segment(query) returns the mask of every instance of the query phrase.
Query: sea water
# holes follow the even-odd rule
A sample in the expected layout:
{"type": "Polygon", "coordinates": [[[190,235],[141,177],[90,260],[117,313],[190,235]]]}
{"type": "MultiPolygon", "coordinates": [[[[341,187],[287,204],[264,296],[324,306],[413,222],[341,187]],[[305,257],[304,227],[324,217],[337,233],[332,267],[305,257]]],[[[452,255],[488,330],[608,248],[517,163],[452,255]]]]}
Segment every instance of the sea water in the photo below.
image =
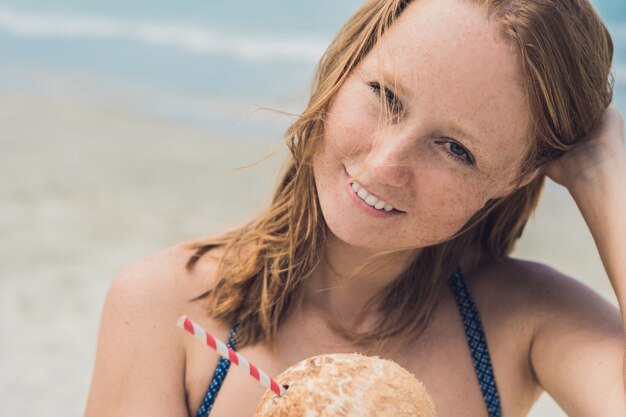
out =
{"type": "MultiPolygon", "coordinates": [[[[233,124],[245,111],[266,106],[297,113],[305,103],[315,65],[336,32],[363,1],[356,0],[279,1],[151,0],[123,1],[119,0],[0,0],[0,92],[21,92],[37,95],[52,95],[58,98],[94,101],[111,100],[148,112],[223,129],[255,129],[254,124],[233,124]]],[[[626,113],[626,3],[622,0],[596,0],[594,4],[612,32],[615,45],[616,104],[626,113]]]]}

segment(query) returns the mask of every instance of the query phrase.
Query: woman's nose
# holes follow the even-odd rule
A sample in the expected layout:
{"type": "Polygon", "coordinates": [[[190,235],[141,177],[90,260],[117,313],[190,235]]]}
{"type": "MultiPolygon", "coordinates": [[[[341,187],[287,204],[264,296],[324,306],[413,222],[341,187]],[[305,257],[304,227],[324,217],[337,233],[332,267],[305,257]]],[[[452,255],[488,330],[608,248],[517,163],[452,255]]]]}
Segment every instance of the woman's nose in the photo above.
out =
{"type": "Polygon", "coordinates": [[[405,186],[408,182],[410,178],[410,172],[409,168],[400,166],[387,166],[379,165],[374,167],[374,175],[380,183],[382,183],[399,188],[405,186]]]}
{"type": "MultiPolygon", "coordinates": [[[[397,187],[404,187],[409,181],[412,174],[412,168],[410,163],[411,157],[410,144],[400,142],[400,140],[396,140],[394,143],[376,144],[370,153],[367,164],[370,168],[372,179],[379,183],[397,187]]],[[[393,141],[393,138],[388,138],[387,141],[393,141]]]]}

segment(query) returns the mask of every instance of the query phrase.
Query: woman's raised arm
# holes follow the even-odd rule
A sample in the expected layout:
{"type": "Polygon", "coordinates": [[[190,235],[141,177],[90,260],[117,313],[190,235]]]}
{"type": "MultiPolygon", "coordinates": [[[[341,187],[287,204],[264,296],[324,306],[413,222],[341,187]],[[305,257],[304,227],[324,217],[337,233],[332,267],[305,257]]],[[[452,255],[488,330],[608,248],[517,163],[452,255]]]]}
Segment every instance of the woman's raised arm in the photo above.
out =
{"type": "Polygon", "coordinates": [[[580,145],[549,165],[546,171],[548,176],[568,189],[576,202],[593,236],[605,269],[615,292],[620,308],[619,313],[605,301],[582,286],[557,277],[552,281],[559,285],[546,284],[543,293],[554,303],[542,303],[549,308],[536,330],[531,353],[531,362],[540,383],[570,415],[603,417],[626,416],[626,355],[624,341],[624,329],[626,321],[626,149],[624,145],[624,124],[622,116],[614,106],[610,106],[599,124],[580,145]]]}
{"type": "Polygon", "coordinates": [[[601,121],[583,142],[571,151],[548,165],[546,173],[552,179],[567,188],[577,204],[592,234],[605,269],[615,292],[620,305],[623,319],[626,315],[626,149],[624,145],[624,119],[615,106],[611,105],[607,108],[601,121]]]}

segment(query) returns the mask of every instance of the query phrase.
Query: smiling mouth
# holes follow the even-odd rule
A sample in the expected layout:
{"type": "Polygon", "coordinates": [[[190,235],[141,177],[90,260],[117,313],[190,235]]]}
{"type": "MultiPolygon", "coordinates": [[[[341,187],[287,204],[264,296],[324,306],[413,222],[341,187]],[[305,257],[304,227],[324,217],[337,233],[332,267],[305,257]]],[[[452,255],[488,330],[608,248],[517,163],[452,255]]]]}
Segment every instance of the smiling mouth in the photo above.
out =
{"type": "Polygon", "coordinates": [[[369,193],[368,191],[355,181],[351,183],[351,186],[356,195],[367,204],[372,207],[378,210],[389,212],[395,209],[394,207],[382,200],[369,193]]]}
{"type": "MultiPolygon", "coordinates": [[[[355,180],[351,180],[349,184],[355,196],[364,203],[371,208],[382,215],[386,214],[390,215],[399,214],[406,214],[406,212],[395,208],[392,205],[372,194],[355,180]]],[[[344,175],[348,178],[352,178],[345,165],[343,167],[344,175]]]]}

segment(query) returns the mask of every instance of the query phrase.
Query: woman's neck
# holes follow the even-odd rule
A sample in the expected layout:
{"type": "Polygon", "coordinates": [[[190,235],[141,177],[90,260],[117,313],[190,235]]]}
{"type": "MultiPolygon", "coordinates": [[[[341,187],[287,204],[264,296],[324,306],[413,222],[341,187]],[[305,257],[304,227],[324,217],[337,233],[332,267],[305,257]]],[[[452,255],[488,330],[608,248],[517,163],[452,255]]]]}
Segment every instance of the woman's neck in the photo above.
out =
{"type": "MultiPolygon", "coordinates": [[[[362,320],[361,314],[367,303],[402,274],[422,251],[422,249],[415,249],[392,252],[385,252],[349,245],[333,236],[327,246],[322,260],[304,283],[304,299],[306,308],[311,309],[327,317],[334,322],[347,329],[359,330],[353,327],[357,323],[365,323],[359,326],[367,327],[367,323],[376,321],[375,309],[368,311],[369,319],[362,320]]],[[[491,257],[476,247],[467,247],[458,262],[465,275],[470,275],[491,257]]]]}
{"type": "Polygon", "coordinates": [[[388,253],[349,245],[333,237],[328,244],[321,262],[305,282],[304,287],[306,305],[323,313],[342,326],[349,328],[358,320],[364,306],[376,295],[401,275],[420,252],[420,249],[405,250],[388,253]]]}

